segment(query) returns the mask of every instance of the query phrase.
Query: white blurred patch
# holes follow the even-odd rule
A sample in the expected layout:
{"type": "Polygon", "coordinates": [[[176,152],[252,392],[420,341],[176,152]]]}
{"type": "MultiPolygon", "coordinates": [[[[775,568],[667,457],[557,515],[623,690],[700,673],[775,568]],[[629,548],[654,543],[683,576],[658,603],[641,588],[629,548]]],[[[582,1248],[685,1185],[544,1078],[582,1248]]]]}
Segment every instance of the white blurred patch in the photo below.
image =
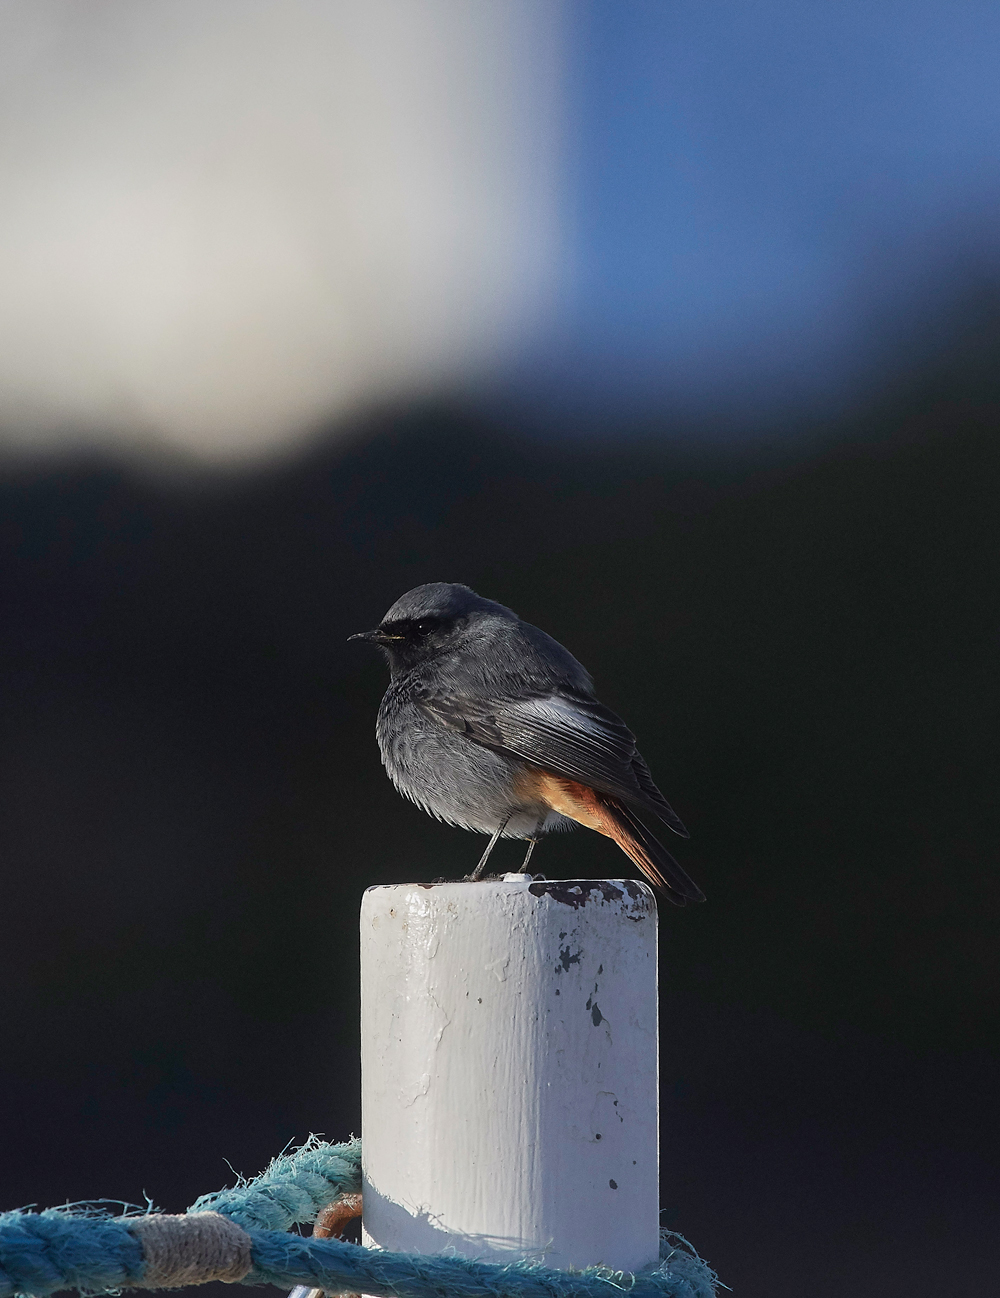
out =
{"type": "Polygon", "coordinates": [[[7,446],[56,447],[84,441],[179,448],[218,458],[264,453],[297,436],[320,418],[342,414],[366,401],[459,387],[490,373],[545,306],[555,239],[555,172],[559,0],[3,0],[0,16],[0,438],[7,446]]]}

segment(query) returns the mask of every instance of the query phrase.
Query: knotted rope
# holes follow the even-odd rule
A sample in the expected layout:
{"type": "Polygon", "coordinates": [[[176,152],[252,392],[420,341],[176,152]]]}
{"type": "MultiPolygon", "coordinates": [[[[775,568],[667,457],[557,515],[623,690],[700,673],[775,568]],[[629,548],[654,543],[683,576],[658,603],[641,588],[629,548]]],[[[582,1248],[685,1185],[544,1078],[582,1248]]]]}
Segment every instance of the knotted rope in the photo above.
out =
{"type": "Polygon", "coordinates": [[[65,1288],[91,1295],[127,1288],[170,1288],[216,1280],[287,1287],[302,1284],[332,1293],[362,1293],[384,1298],[604,1298],[610,1287],[629,1291],[633,1298],[716,1298],[717,1276],[680,1236],[665,1234],[658,1267],[631,1275],[597,1267],[579,1271],[558,1270],[524,1259],[503,1266],[450,1255],[408,1254],[369,1249],[331,1238],[305,1238],[287,1233],[292,1225],[311,1222],[340,1197],[360,1190],[360,1141],[332,1145],[311,1138],[303,1147],[274,1161],[261,1176],[199,1199],[185,1215],[141,1214],[111,1217],[90,1206],[0,1214],[0,1298],[43,1298],[65,1288]]]}

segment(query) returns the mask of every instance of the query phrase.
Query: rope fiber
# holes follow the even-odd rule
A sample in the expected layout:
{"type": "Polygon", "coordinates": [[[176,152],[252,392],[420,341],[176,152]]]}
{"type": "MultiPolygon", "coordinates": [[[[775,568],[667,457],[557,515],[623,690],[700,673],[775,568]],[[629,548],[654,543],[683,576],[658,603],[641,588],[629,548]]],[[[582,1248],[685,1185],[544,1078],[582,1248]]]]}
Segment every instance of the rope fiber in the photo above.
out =
{"type": "Polygon", "coordinates": [[[558,1270],[527,1259],[498,1265],[449,1254],[409,1254],[370,1249],[331,1238],[307,1238],[288,1233],[292,1226],[311,1222],[340,1196],[361,1191],[361,1142],[330,1144],[312,1137],[304,1146],[274,1160],[261,1176],[198,1199],[185,1215],[137,1213],[113,1217],[91,1206],[71,1205],[39,1212],[15,1211],[0,1214],[0,1298],[43,1298],[65,1288],[90,1296],[132,1288],[173,1288],[215,1280],[282,1287],[305,1285],[332,1293],[364,1293],[379,1298],[610,1298],[609,1289],[628,1291],[632,1298],[717,1298],[718,1277],[681,1236],[664,1233],[658,1267],[632,1275],[597,1267],[580,1271],[558,1270]]]}

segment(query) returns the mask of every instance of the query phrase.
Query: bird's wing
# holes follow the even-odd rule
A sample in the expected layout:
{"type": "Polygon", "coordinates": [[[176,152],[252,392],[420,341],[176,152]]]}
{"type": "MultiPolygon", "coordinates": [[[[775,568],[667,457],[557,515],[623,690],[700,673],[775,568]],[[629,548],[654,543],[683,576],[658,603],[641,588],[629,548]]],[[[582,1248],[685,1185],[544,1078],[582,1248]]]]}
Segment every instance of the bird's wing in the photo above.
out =
{"type": "Polygon", "coordinates": [[[420,705],[444,724],[483,746],[519,757],[549,771],[656,814],[673,830],[687,838],[687,831],[653,781],[646,764],[636,750],[635,737],[616,714],[594,700],[558,694],[484,700],[426,695],[420,705]]]}
{"type": "Polygon", "coordinates": [[[631,763],[634,776],[647,801],[655,809],[656,813],[675,833],[684,838],[689,838],[689,832],[654,782],[648,766],[640,753],[636,752],[631,763]]]}

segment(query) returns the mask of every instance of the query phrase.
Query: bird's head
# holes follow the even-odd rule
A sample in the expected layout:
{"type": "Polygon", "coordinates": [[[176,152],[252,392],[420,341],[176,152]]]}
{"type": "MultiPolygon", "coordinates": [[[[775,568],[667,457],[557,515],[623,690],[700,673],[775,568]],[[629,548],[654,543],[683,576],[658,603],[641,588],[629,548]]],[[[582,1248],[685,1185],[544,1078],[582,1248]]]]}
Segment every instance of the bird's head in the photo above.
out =
{"type": "Polygon", "coordinates": [[[489,625],[499,622],[518,622],[517,615],[503,606],[479,596],[467,586],[449,583],[429,583],[412,589],[397,600],[374,629],[351,636],[349,640],[364,640],[375,644],[385,652],[393,672],[404,670],[459,647],[489,625]]]}

